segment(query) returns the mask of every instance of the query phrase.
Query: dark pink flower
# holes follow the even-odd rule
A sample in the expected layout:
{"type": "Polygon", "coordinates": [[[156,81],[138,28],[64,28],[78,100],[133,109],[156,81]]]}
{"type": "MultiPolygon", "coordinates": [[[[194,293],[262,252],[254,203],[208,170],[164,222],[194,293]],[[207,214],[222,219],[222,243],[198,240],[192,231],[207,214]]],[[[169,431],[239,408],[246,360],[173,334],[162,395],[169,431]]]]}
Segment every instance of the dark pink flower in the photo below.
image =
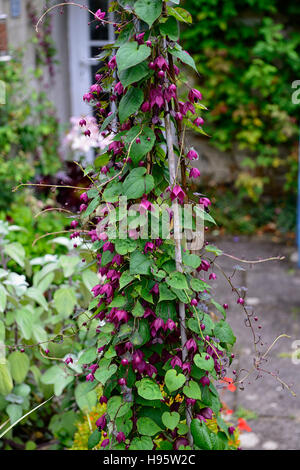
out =
{"type": "Polygon", "coordinates": [[[181,359],[177,356],[174,356],[171,360],[170,364],[173,369],[174,369],[176,365],[177,366],[181,368],[182,368],[182,363],[181,359]]]}
{"type": "Polygon", "coordinates": [[[125,442],[126,438],[124,433],[122,432],[118,432],[117,437],[116,435],[116,439],[118,443],[125,442]]]}
{"type": "Polygon", "coordinates": [[[158,283],[155,283],[151,290],[150,291],[150,292],[155,294],[158,295],[159,293],[159,287],[158,283]]]}
{"type": "Polygon", "coordinates": [[[202,100],[202,94],[196,89],[191,89],[188,95],[189,100],[193,103],[199,101],[197,100],[202,100]]]}
{"type": "Polygon", "coordinates": [[[95,379],[94,375],[91,373],[89,373],[86,377],[86,381],[91,381],[92,383],[95,379]]]}
{"type": "Polygon", "coordinates": [[[86,120],[85,119],[81,119],[79,122],[79,126],[84,127],[82,126],[86,126],[86,120]]]}
{"type": "Polygon", "coordinates": [[[106,419],[106,415],[105,414],[103,415],[99,418],[98,419],[95,424],[96,424],[96,427],[101,429],[102,430],[106,427],[107,423],[106,419]]]}
{"type": "Polygon", "coordinates": [[[207,376],[203,376],[200,380],[200,381],[203,386],[203,387],[211,385],[210,384],[210,380],[207,376]]]}
{"type": "Polygon", "coordinates": [[[205,197],[201,197],[199,200],[199,204],[201,204],[206,208],[211,205],[211,201],[207,198],[205,197]]]}
{"type": "Polygon", "coordinates": [[[103,91],[102,87],[98,84],[93,84],[90,88],[90,92],[93,93],[99,94],[103,91]]]}
{"type": "Polygon", "coordinates": [[[110,441],[109,439],[104,439],[101,444],[101,447],[104,448],[108,446],[110,441]]]}
{"type": "Polygon", "coordinates": [[[149,101],[145,101],[142,105],[141,107],[141,111],[144,112],[148,112],[150,108],[150,104],[149,101]]]}
{"type": "Polygon", "coordinates": [[[113,69],[116,67],[116,56],[113,56],[108,63],[108,68],[113,69]]]}
{"type": "Polygon", "coordinates": [[[117,319],[119,322],[122,321],[125,323],[127,323],[129,319],[128,314],[125,310],[117,310],[114,315],[114,319],[117,319]]]}
{"type": "Polygon", "coordinates": [[[101,11],[101,9],[98,9],[95,14],[95,16],[99,21],[100,19],[100,21],[104,19],[106,15],[106,13],[101,11]]]}
{"type": "Polygon", "coordinates": [[[123,94],[124,88],[121,82],[120,81],[115,85],[114,89],[115,93],[117,93],[119,95],[123,94]]]}
{"type": "Polygon", "coordinates": [[[198,153],[193,149],[192,149],[188,152],[187,157],[188,159],[192,161],[193,160],[197,160],[199,157],[198,153]]]}
{"type": "Polygon", "coordinates": [[[196,125],[197,127],[201,127],[199,126],[203,125],[204,121],[201,117],[197,117],[193,122],[195,126],[196,125]]]}
{"type": "Polygon", "coordinates": [[[183,204],[185,196],[185,194],[181,187],[179,185],[175,185],[173,189],[170,196],[172,201],[174,201],[176,198],[180,204],[183,204]]]}
{"type": "Polygon", "coordinates": [[[194,339],[192,338],[191,338],[186,342],[186,346],[185,344],[187,350],[189,351],[193,351],[194,353],[196,352],[198,348],[197,349],[197,345],[194,339]]]}
{"type": "Polygon", "coordinates": [[[167,330],[167,329],[171,331],[173,331],[175,329],[176,325],[174,321],[170,318],[168,318],[168,320],[166,322],[165,326],[165,330],[167,330]]]}
{"type": "Polygon", "coordinates": [[[199,170],[197,168],[193,168],[190,170],[189,177],[192,178],[196,178],[200,177],[200,173],[201,174],[199,170]]]}
{"type": "Polygon", "coordinates": [[[144,42],[144,40],[145,32],[143,32],[136,35],[136,38],[135,38],[139,45],[143,44],[144,42]]]}
{"type": "Polygon", "coordinates": [[[155,59],[154,63],[157,68],[161,70],[166,71],[168,69],[168,65],[166,61],[163,56],[159,56],[155,59]]]}
{"type": "Polygon", "coordinates": [[[152,252],[154,251],[155,247],[154,243],[152,242],[148,242],[145,244],[144,251],[145,253],[152,252]]]}

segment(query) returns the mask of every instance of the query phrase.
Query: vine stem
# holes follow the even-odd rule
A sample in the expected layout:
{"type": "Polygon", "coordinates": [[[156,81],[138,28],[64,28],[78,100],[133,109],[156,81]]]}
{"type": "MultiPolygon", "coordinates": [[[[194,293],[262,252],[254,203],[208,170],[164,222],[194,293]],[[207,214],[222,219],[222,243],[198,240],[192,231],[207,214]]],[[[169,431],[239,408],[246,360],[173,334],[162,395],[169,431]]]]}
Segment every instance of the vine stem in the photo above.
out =
{"type": "MultiPolygon", "coordinates": [[[[172,131],[170,117],[168,101],[165,101],[166,110],[164,119],[165,121],[165,127],[168,157],[168,162],[170,178],[170,185],[173,186],[176,181],[176,161],[174,152],[172,131]]],[[[179,207],[177,202],[172,204],[174,226],[175,256],[176,268],[178,272],[183,272],[182,265],[181,240],[181,235],[179,211],[179,207]]],[[[182,355],[182,361],[185,362],[187,356],[186,341],[187,343],[186,328],[186,318],[185,305],[183,302],[179,302],[179,315],[181,339],[182,355]]],[[[190,430],[191,420],[191,411],[190,406],[186,406],[186,422],[190,430]]],[[[193,447],[193,438],[189,429],[188,438],[190,446],[193,447]]]]}

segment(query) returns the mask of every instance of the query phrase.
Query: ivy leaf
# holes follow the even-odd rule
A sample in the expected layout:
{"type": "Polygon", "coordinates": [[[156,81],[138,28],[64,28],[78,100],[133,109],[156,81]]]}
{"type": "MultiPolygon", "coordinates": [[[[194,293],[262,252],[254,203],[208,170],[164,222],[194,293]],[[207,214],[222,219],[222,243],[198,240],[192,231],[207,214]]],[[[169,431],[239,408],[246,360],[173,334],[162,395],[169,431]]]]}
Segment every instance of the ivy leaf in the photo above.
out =
{"type": "Polygon", "coordinates": [[[137,0],[134,5],[134,9],[138,17],[146,23],[151,27],[155,20],[161,15],[162,11],[162,0],[137,0]]]}
{"type": "Polygon", "coordinates": [[[133,252],[136,249],[137,245],[137,241],[133,239],[127,238],[125,239],[117,239],[115,242],[115,249],[118,254],[123,255],[133,252]]]}
{"type": "Polygon", "coordinates": [[[147,436],[143,436],[140,438],[136,438],[138,437],[133,438],[130,445],[129,450],[152,450],[154,445],[151,438],[147,436]]]}
{"type": "Polygon", "coordinates": [[[78,360],[78,364],[88,364],[92,362],[96,359],[97,355],[97,349],[94,347],[83,352],[83,353],[78,360]]]}
{"type": "Polygon", "coordinates": [[[143,307],[142,306],[139,301],[137,301],[132,311],[132,315],[135,317],[142,317],[144,315],[144,311],[145,311],[143,307]]]}
{"type": "Polygon", "coordinates": [[[64,318],[65,318],[69,316],[73,313],[74,308],[76,304],[76,296],[73,288],[69,287],[63,287],[55,291],[53,298],[54,300],[54,304],[57,311],[64,318]]]}
{"type": "Polygon", "coordinates": [[[120,183],[112,182],[106,188],[103,193],[103,197],[104,201],[109,202],[113,202],[111,203],[117,202],[118,199],[121,193],[121,191],[122,187],[121,187],[120,183]]]}
{"type": "Polygon", "coordinates": [[[130,275],[129,271],[125,271],[121,276],[119,282],[119,287],[120,291],[122,289],[132,281],[134,280],[134,277],[130,275]]]}
{"type": "Polygon", "coordinates": [[[150,339],[150,329],[149,324],[146,319],[141,319],[139,322],[138,330],[136,330],[133,334],[131,338],[131,341],[134,346],[141,346],[148,342],[150,339]]]}
{"type": "Polygon", "coordinates": [[[76,402],[78,406],[83,412],[88,413],[86,412],[91,412],[93,407],[96,406],[97,402],[97,395],[96,390],[91,390],[91,386],[92,384],[88,382],[82,382],[77,385],[75,389],[75,396],[76,402]]]}
{"type": "Polygon", "coordinates": [[[155,134],[152,129],[146,127],[141,130],[140,126],[135,126],[127,133],[125,141],[129,146],[130,150],[129,155],[132,159],[134,164],[137,164],[143,157],[145,155],[152,150],[153,147],[156,140],[155,134]],[[140,143],[136,143],[136,139],[138,136],[140,140],[140,143]]]}
{"type": "Polygon", "coordinates": [[[196,72],[198,72],[194,60],[186,51],[182,50],[180,46],[176,46],[173,49],[169,48],[169,52],[175,57],[180,60],[187,65],[188,65],[193,68],[196,72]]]}
{"type": "Polygon", "coordinates": [[[118,111],[119,113],[120,122],[123,123],[130,116],[139,110],[143,102],[144,98],[144,93],[140,88],[136,88],[132,87],[127,92],[122,98],[120,102],[118,111]]]}
{"type": "Polygon", "coordinates": [[[175,369],[171,369],[169,370],[168,370],[165,376],[165,382],[168,389],[171,393],[176,390],[182,387],[186,381],[186,379],[184,375],[180,373],[178,375],[175,369]]]}
{"type": "Polygon", "coordinates": [[[190,282],[191,288],[196,292],[200,292],[206,290],[208,290],[209,292],[210,287],[207,283],[199,279],[193,278],[190,282]]]}
{"type": "Polygon", "coordinates": [[[130,254],[130,274],[143,274],[145,275],[150,274],[150,270],[151,262],[146,255],[140,252],[136,251],[130,254]]]}
{"type": "Polygon", "coordinates": [[[214,326],[214,334],[220,341],[224,343],[228,343],[231,345],[235,344],[236,339],[231,328],[229,324],[223,320],[222,320],[214,326]]]}
{"type": "Polygon", "coordinates": [[[143,196],[143,194],[147,194],[153,189],[155,185],[154,180],[152,175],[145,174],[147,169],[140,167],[138,168],[134,168],[129,174],[125,180],[123,184],[123,194],[129,199],[135,199],[139,198],[143,196]]]}
{"type": "Polygon", "coordinates": [[[139,433],[143,435],[149,436],[153,436],[157,434],[163,430],[157,425],[155,421],[148,417],[142,417],[137,420],[137,428],[139,433]]]}
{"type": "Polygon", "coordinates": [[[188,286],[185,275],[181,273],[177,272],[173,272],[166,280],[167,284],[172,288],[177,289],[188,289],[188,286]]]}
{"type": "Polygon", "coordinates": [[[213,371],[214,369],[214,362],[212,357],[211,357],[207,360],[205,359],[206,355],[205,353],[199,353],[201,354],[196,354],[194,357],[194,362],[197,367],[205,371],[213,371]]]}
{"type": "Polygon", "coordinates": [[[208,450],[212,450],[213,448],[213,443],[211,438],[211,434],[208,430],[205,424],[203,424],[197,419],[193,419],[190,427],[192,435],[194,439],[195,444],[201,449],[208,450]]]}
{"type": "Polygon", "coordinates": [[[177,22],[175,18],[171,16],[172,17],[169,17],[165,23],[160,24],[159,28],[162,35],[167,36],[173,41],[177,41],[179,37],[179,27],[177,22]]]}
{"type": "Polygon", "coordinates": [[[168,429],[173,430],[178,426],[180,419],[180,414],[176,412],[164,412],[162,416],[162,421],[163,423],[168,429]]]}
{"type": "Polygon", "coordinates": [[[108,380],[115,374],[117,370],[117,366],[114,364],[113,364],[106,368],[100,366],[99,369],[97,369],[94,375],[96,380],[97,380],[103,385],[105,385],[108,380]]]}
{"type": "Polygon", "coordinates": [[[191,380],[190,380],[187,386],[186,384],[183,389],[183,393],[189,398],[201,400],[201,391],[199,385],[195,381],[191,380]]]}
{"type": "Polygon", "coordinates": [[[180,7],[169,7],[168,5],[167,9],[167,13],[175,18],[179,21],[191,24],[192,22],[192,15],[186,10],[180,7]]]}
{"type": "Polygon", "coordinates": [[[147,400],[159,400],[163,399],[163,396],[159,387],[158,384],[149,378],[143,378],[143,379],[137,382],[136,383],[137,390],[139,395],[143,398],[147,400]]]}
{"type": "Polygon", "coordinates": [[[138,43],[135,41],[126,43],[121,46],[117,52],[116,56],[116,60],[118,69],[118,72],[121,72],[140,63],[145,61],[149,57],[151,53],[151,49],[145,45],[140,45],[138,48],[138,43]]]}
{"type": "Polygon", "coordinates": [[[141,80],[149,75],[149,68],[147,64],[148,63],[143,62],[120,72],[119,75],[120,80],[124,88],[126,88],[133,83],[139,82],[141,80]]]}
{"type": "Polygon", "coordinates": [[[88,450],[90,450],[97,446],[99,443],[101,439],[102,434],[97,429],[89,436],[88,441],[88,450]]]}
{"type": "Polygon", "coordinates": [[[15,383],[19,384],[23,382],[25,379],[29,370],[30,362],[28,355],[19,351],[15,351],[9,355],[8,358],[8,362],[10,366],[10,371],[13,379],[15,383]]]}
{"type": "Polygon", "coordinates": [[[216,255],[217,256],[219,256],[223,254],[223,251],[212,245],[208,245],[204,247],[207,252],[210,252],[216,255]]]}
{"type": "Polygon", "coordinates": [[[182,258],[183,263],[188,266],[189,266],[195,269],[199,267],[201,263],[201,258],[197,255],[184,252],[182,258]]]}
{"type": "Polygon", "coordinates": [[[108,400],[107,405],[107,413],[112,421],[113,420],[117,417],[118,418],[119,418],[127,414],[131,407],[131,403],[127,402],[124,402],[121,396],[113,396],[108,400]]]}
{"type": "Polygon", "coordinates": [[[159,294],[160,294],[159,298],[159,302],[161,302],[167,300],[173,300],[177,297],[176,296],[168,287],[165,283],[160,283],[159,286],[159,294]]]}

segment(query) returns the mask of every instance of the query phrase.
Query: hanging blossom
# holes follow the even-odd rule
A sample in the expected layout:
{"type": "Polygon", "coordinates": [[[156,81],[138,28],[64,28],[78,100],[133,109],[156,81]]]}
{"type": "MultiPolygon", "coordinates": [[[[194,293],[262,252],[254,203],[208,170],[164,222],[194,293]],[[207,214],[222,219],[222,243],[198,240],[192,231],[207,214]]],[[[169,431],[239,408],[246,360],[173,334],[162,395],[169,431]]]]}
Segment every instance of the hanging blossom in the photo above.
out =
{"type": "Polygon", "coordinates": [[[70,121],[71,123],[71,128],[65,136],[63,141],[63,145],[73,151],[78,151],[82,154],[86,154],[93,148],[98,148],[103,151],[112,141],[114,137],[113,133],[106,136],[101,135],[95,118],[87,116],[87,117],[83,119],[76,117],[71,117],[70,121]]]}

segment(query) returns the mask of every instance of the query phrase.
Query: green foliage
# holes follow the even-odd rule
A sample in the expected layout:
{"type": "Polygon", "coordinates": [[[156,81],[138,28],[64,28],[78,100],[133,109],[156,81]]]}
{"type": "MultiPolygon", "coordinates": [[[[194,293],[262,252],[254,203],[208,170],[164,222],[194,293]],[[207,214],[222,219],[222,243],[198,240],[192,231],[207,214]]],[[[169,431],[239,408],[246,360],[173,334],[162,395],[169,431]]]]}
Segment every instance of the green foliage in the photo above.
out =
{"type": "Polygon", "coordinates": [[[276,184],[277,191],[281,191],[283,173],[285,181],[284,185],[286,193],[296,191],[297,171],[296,173],[297,155],[294,150],[298,140],[299,105],[292,103],[292,83],[300,74],[300,58],[299,54],[300,36],[298,27],[300,16],[300,8],[291,0],[284,2],[256,0],[231,0],[224,2],[220,0],[203,0],[199,9],[199,0],[185,0],[184,5],[194,18],[193,25],[185,27],[183,34],[186,48],[193,54],[201,79],[201,89],[204,99],[204,103],[210,111],[206,118],[205,129],[210,136],[210,142],[221,150],[237,152],[241,150],[248,156],[243,158],[241,171],[236,181],[236,185],[242,198],[249,197],[256,202],[263,193],[270,193],[270,183],[274,187],[274,179],[280,177],[280,181],[276,184]]]}
{"type": "Polygon", "coordinates": [[[8,62],[0,62],[0,77],[6,84],[6,104],[0,106],[0,172],[1,198],[0,209],[6,208],[14,198],[12,188],[21,182],[26,182],[36,175],[42,176],[55,174],[61,164],[59,156],[59,134],[58,121],[55,115],[55,111],[45,92],[37,92],[30,83],[34,77],[24,75],[21,57],[17,56],[8,62]]]}

